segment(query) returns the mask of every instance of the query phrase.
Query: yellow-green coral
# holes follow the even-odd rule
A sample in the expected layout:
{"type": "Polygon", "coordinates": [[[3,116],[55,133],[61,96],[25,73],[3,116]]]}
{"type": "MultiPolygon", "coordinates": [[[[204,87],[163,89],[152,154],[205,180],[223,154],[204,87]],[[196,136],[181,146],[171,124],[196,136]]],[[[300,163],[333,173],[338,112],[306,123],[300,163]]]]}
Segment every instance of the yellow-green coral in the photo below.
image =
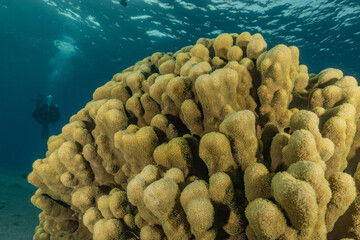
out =
{"type": "Polygon", "coordinates": [[[286,221],[285,217],[279,207],[269,200],[261,198],[257,198],[257,199],[251,202],[247,207],[245,213],[248,220],[250,228],[253,230],[256,237],[256,239],[278,239],[285,232],[286,226],[286,221]]]}
{"type": "Polygon", "coordinates": [[[28,181],[39,188],[31,200],[34,205],[42,209],[39,226],[35,230],[34,239],[80,239],[85,240],[128,239],[156,240],[169,239],[180,240],[192,239],[289,240],[360,239],[360,202],[358,193],[360,186],[360,166],[355,173],[355,167],[360,158],[360,88],[353,77],[345,76],[341,70],[329,68],[317,74],[308,74],[306,65],[299,65],[299,49],[294,46],[278,45],[270,49],[261,34],[244,33],[238,34],[222,34],[214,39],[201,38],[192,46],[185,47],[174,53],[154,53],[117,74],[107,83],[95,90],[92,101],[71,118],[60,135],[49,137],[46,158],[35,160],[28,181]]]}

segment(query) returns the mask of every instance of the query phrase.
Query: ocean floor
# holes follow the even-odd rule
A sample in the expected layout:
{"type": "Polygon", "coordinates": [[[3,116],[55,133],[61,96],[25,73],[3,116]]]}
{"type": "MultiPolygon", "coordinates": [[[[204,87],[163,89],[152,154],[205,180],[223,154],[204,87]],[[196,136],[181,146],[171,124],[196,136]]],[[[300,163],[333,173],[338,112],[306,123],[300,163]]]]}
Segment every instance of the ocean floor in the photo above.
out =
{"type": "Polygon", "coordinates": [[[16,172],[1,168],[0,171],[0,240],[29,240],[33,239],[34,231],[39,222],[38,219],[38,215],[41,211],[41,210],[32,205],[30,201],[31,197],[37,189],[28,183],[26,177],[28,173],[22,172],[16,172]]]}

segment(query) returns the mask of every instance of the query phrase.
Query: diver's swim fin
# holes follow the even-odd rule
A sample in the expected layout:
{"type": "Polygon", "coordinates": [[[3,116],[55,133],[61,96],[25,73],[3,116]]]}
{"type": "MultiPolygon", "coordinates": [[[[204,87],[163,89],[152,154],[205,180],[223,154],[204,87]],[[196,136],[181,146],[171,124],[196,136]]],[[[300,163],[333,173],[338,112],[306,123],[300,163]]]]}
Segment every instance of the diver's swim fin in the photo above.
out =
{"type": "Polygon", "coordinates": [[[119,2],[122,6],[126,7],[127,5],[127,1],[125,0],[119,0],[119,2]]]}

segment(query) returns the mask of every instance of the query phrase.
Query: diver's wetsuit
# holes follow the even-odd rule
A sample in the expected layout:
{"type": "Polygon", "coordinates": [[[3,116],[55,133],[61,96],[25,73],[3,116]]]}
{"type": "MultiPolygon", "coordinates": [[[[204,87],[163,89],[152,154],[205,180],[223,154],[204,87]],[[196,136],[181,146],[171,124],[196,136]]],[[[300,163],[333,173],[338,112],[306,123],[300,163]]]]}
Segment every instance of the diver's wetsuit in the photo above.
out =
{"type": "Polygon", "coordinates": [[[42,128],[42,132],[41,134],[43,139],[48,138],[49,136],[49,125],[52,124],[54,125],[60,118],[60,113],[57,105],[45,100],[46,99],[38,99],[36,108],[32,114],[33,118],[44,128],[42,128]]]}

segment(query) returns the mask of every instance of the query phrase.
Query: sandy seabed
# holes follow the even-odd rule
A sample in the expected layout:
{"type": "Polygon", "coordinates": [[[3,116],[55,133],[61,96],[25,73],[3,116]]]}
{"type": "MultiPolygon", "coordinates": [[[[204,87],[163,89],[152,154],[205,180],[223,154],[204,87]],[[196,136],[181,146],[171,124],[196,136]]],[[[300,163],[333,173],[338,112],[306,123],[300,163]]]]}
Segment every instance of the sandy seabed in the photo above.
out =
{"type": "Polygon", "coordinates": [[[0,167],[0,240],[33,240],[34,230],[39,223],[38,214],[42,211],[31,204],[30,199],[31,197],[37,189],[28,183],[26,177],[27,173],[23,172],[17,172],[0,167]]]}

